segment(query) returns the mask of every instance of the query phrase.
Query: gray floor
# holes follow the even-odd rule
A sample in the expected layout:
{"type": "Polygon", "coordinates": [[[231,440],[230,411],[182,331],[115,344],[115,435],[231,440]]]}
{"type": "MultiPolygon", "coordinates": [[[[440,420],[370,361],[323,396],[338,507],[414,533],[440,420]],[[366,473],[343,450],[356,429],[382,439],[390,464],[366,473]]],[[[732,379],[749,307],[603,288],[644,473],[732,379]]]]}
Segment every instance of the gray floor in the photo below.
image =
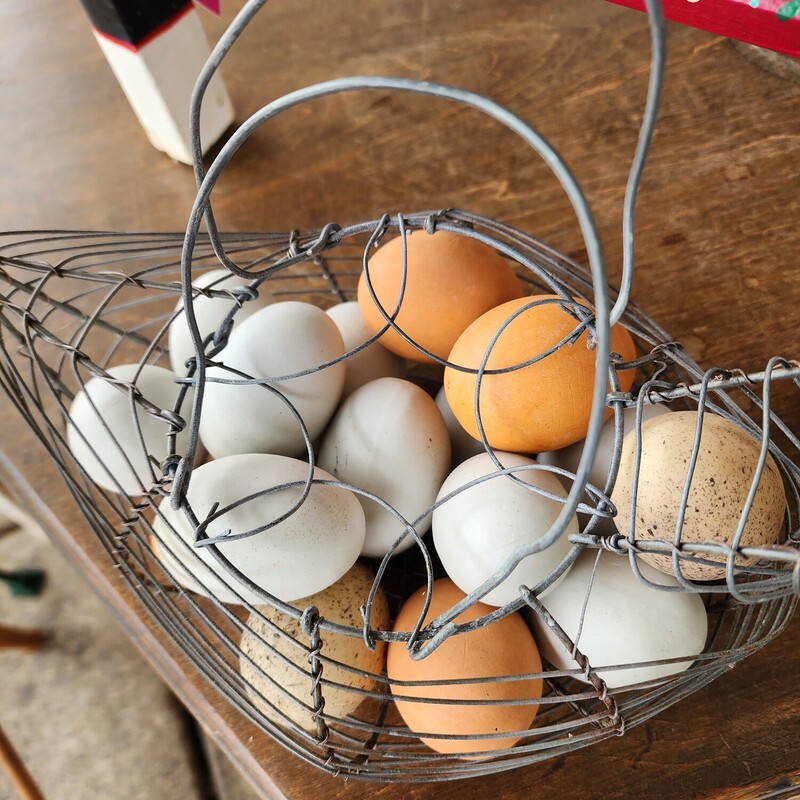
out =
{"type": "MultiPolygon", "coordinates": [[[[14,527],[0,514],[0,570],[36,566],[46,569],[48,581],[43,594],[32,598],[12,597],[5,584],[0,584],[0,622],[6,625],[43,630],[49,636],[44,647],[36,653],[0,649],[0,724],[48,800],[254,800],[255,796],[231,765],[207,742],[203,743],[195,725],[127,639],[92,592],[38,531],[14,527]]],[[[0,800],[16,800],[16,795],[7,776],[0,770],[0,800]]]]}

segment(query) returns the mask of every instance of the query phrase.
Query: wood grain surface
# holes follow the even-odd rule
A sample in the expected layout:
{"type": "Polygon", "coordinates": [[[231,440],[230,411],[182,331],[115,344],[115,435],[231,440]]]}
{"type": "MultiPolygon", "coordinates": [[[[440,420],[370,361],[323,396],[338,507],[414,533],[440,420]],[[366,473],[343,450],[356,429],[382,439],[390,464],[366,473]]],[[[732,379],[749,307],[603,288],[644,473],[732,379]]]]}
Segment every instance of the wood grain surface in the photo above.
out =
{"type": "MultiPolygon", "coordinates": [[[[800,356],[799,211],[796,171],[800,149],[798,84],[762,71],[721,38],[669,24],[668,67],[663,109],[637,212],[637,266],[633,298],[704,365],[761,369],[770,355],[800,356]]],[[[649,38],[643,15],[596,0],[535,4],[515,0],[405,3],[302,2],[269,4],[222,70],[240,121],[280,93],[348,73],[408,75],[471,88],[492,97],[532,122],[565,155],[592,205],[604,243],[612,284],[620,277],[622,197],[646,88],[649,38]]],[[[195,716],[266,798],[450,798],[515,797],[733,800],[800,796],[800,700],[794,678],[800,663],[800,622],[710,687],[622,737],[536,766],[488,777],[439,785],[374,785],[336,780],[292,758],[219,698],[164,635],[153,628],[100,550],[39,446],[7,403],[0,408],[0,475],[109,604],[130,635],[195,716]]],[[[514,136],[477,113],[440,100],[372,93],[347,94],[295,109],[267,124],[237,155],[213,195],[219,222],[225,230],[284,230],[376,218],[379,214],[454,206],[501,218],[580,260],[584,248],[567,200],[545,165],[514,136]]],[[[182,230],[195,193],[192,172],[151,149],[90,33],[78,3],[0,3],[1,227],[6,230],[47,228],[182,230]]],[[[203,15],[211,39],[240,4],[228,2],[220,20],[203,15]]],[[[780,409],[795,430],[800,429],[800,408],[780,409]]]]}

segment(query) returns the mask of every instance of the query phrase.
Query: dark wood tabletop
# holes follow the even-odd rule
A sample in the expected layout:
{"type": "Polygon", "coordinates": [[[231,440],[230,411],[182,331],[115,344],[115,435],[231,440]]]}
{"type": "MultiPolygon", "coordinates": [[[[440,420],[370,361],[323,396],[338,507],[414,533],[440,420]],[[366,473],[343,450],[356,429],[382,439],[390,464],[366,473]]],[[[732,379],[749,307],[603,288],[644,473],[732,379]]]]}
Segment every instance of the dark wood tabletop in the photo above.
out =
{"type": "MultiPolygon", "coordinates": [[[[761,369],[771,355],[800,356],[800,319],[798,163],[800,156],[800,84],[757,66],[726,39],[670,24],[663,110],[638,204],[635,300],[703,365],[761,369]]],[[[223,73],[240,120],[283,92],[349,73],[414,76],[471,88],[504,104],[539,128],[566,157],[590,201],[603,239],[612,285],[620,278],[622,199],[648,80],[649,38],[644,15],[597,0],[539,4],[517,0],[402,3],[303,0],[269,4],[232,53],[223,73]]],[[[334,779],[289,755],[235,711],[203,680],[164,633],[154,629],[108,563],[44,452],[7,402],[0,409],[0,475],[106,601],[128,633],[191,712],[266,798],[513,798],[517,797],[739,800],[800,797],[800,696],[794,678],[800,668],[800,622],[710,686],[619,738],[537,765],[489,777],[436,785],[374,785],[334,779]]],[[[517,138],[478,113],[433,99],[372,93],[338,95],[289,112],[264,127],[236,156],[214,193],[218,221],[224,230],[287,230],[377,218],[381,214],[456,206],[504,220],[581,261],[586,254],[568,200],[543,163],[517,138]]],[[[152,150],[94,40],[78,2],[0,3],[0,229],[58,229],[183,230],[195,192],[191,170],[152,150]]],[[[223,17],[202,16],[211,39],[217,37],[240,3],[223,1],[223,17]]],[[[800,407],[785,416],[800,431],[800,407]]]]}

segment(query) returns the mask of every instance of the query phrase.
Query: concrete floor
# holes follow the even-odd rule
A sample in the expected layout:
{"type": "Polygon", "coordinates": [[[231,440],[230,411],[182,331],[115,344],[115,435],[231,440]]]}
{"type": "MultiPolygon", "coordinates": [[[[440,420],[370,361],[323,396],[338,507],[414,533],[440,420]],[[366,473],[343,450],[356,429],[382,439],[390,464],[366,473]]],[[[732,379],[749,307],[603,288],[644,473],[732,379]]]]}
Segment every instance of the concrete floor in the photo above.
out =
{"type": "MultiPolygon", "coordinates": [[[[221,753],[203,739],[196,725],[133,647],[101,603],[40,532],[29,525],[17,527],[0,512],[0,569],[42,567],[47,573],[47,585],[38,597],[13,597],[5,584],[0,583],[0,623],[16,627],[41,629],[48,636],[45,645],[36,653],[0,649],[0,724],[47,800],[254,800],[255,795],[221,753]]],[[[7,776],[0,770],[0,800],[18,800],[7,776]]]]}

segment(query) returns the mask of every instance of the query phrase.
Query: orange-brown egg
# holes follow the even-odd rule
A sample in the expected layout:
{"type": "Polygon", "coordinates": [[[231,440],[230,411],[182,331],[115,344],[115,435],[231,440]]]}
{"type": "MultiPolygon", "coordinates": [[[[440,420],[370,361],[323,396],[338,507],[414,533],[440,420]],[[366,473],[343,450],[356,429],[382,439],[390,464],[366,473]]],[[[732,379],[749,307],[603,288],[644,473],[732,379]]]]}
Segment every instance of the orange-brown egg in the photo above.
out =
{"type": "MultiPolygon", "coordinates": [[[[417,230],[406,237],[407,256],[406,283],[399,312],[395,319],[397,325],[417,344],[442,359],[446,358],[460,334],[477,318],[492,307],[521,295],[521,286],[509,263],[494,249],[468,236],[447,231],[437,231],[432,234],[417,230]]],[[[382,245],[369,259],[369,280],[380,304],[389,316],[393,313],[400,297],[403,275],[402,237],[397,237],[382,245]]],[[[361,275],[358,287],[358,302],[365,321],[374,334],[387,324],[369,290],[365,274],[361,275]]],[[[428,363],[432,361],[392,329],[388,329],[379,340],[382,345],[398,355],[419,362],[428,363]]]]}
{"type": "MultiPolygon", "coordinates": [[[[495,343],[486,366],[490,370],[509,368],[543,355],[536,363],[504,373],[483,375],[480,390],[480,414],[487,440],[494,449],[526,453],[556,450],[584,438],[587,434],[595,375],[596,350],[588,348],[588,332],[584,331],[578,339],[547,352],[577,328],[577,320],[563,305],[546,302],[523,311],[508,324],[495,343]]],[[[478,370],[494,335],[512,315],[530,302],[557,297],[552,294],[514,299],[489,311],[473,322],[458,339],[448,358],[451,363],[478,370]]],[[[464,428],[475,438],[480,438],[474,407],[476,375],[448,367],[444,375],[445,393],[453,413],[464,428]]],[[[611,330],[611,349],[627,361],[635,357],[635,348],[630,332],[616,324],[611,330]]],[[[632,385],[635,370],[619,371],[620,388],[626,392],[632,385]]]]}
{"type": "MultiPolygon", "coordinates": [[[[387,672],[397,708],[409,729],[419,734],[422,741],[437,753],[474,754],[511,747],[519,740],[519,731],[528,730],[536,715],[539,705],[515,701],[536,700],[542,696],[542,679],[525,677],[513,681],[460,683],[441,685],[402,685],[398,682],[416,681],[463,680],[523,675],[541,672],[541,659],[532,635],[521,616],[516,613],[471,632],[452,635],[431,654],[419,661],[412,660],[403,642],[390,642],[387,657],[387,672]],[[415,702],[401,697],[429,698],[444,701],[512,701],[506,705],[415,702]],[[471,739],[434,738],[425,734],[489,736],[501,732],[515,733],[508,737],[471,739]]],[[[431,606],[425,619],[426,624],[466,596],[448,578],[434,582],[431,606]]],[[[424,587],[408,599],[400,611],[394,625],[394,631],[412,631],[422,608],[426,591],[424,587]]],[[[491,607],[478,603],[458,616],[457,622],[471,621],[491,612],[491,607]]]]}

